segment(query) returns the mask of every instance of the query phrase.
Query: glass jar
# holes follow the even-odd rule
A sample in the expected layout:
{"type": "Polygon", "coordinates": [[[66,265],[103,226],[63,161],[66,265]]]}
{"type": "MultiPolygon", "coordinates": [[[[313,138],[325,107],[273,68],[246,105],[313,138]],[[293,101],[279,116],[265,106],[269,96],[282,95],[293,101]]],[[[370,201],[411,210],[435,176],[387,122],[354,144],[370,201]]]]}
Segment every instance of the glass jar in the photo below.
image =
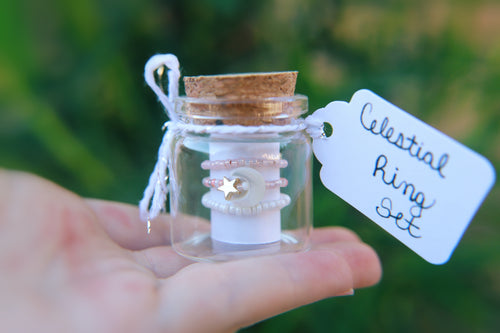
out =
{"type": "Polygon", "coordinates": [[[312,227],[312,194],[310,138],[300,126],[296,126],[298,117],[307,112],[307,96],[296,95],[291,97],[262,98],[249,100],[219,99],[210,99],[179,97],[175,100],[175,113],[179,126],[174,127],[170,150],[169,172],[171,228],[171,243],[176,252],[188,258],[200,261],[222,261],[258,255],[303,251],[309,248],[309,240],[312,227]]]}

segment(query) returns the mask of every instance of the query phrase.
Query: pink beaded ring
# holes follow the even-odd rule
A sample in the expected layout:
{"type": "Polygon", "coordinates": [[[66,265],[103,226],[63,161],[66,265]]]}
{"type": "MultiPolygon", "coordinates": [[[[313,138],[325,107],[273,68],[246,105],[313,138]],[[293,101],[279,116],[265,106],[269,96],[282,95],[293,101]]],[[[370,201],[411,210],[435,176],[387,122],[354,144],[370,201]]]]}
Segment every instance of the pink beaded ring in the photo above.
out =
{"type": "Polygon", "coordinates": [[[241,158],[237,159],[217,160],[209,161],[211,160],[206,160],[201,163],[201,168],[205,170],[215,170],[230,169],[242,167],[252,167],[256,168],[263,167],[267,167],[284,168],[288,166],[288,161],[281,159],[276,160],[268,159],[246,159],[241,158]]]}
{"type": "MultiPolygon", "coordinates": [[[[211,188],[217,188],[223,185],[224,182],[223,179],[218,179],[206,177],[202,181],[204,186],[211,188]]],[[[277,180],[266,181],[265,184],[266,188],[286,187],[288,184],[288,180],[285,178],[281,178],[277,180]]],[[[235,187],[240,191],[242,191],[246,190],[246,186],[245,182],[241,183],[235,187]]]]}

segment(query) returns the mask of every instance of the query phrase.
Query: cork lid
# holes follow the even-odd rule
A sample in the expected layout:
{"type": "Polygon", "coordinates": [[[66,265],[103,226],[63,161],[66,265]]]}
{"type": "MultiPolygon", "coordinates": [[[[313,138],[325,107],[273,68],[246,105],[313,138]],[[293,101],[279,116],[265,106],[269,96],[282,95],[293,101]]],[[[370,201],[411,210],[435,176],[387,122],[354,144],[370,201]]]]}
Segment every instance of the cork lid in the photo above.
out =
{"type": "Polygon", "coordinates": [[[298,72],[293,71],[289,72],[248,73],[240,74],[233,74],[206,76],[190,76],[184,77],[185,89],[187,97],[202,98],[248,99],[274,97],[293,96],[295,90],[296,80],[298,72]]]}
{"type": "Polygon", "coordinates": [[[187,97],[184,112],[193,119],[194,124],[225,124],[232,125],[236,124],[245,125],[282,124],[288,123],[303,112],[297,110],[297,103],[293,102],[296,82],[298,71],[285,72],[250,73],[203,76],[187,76],[183,78],[187,97]]]}

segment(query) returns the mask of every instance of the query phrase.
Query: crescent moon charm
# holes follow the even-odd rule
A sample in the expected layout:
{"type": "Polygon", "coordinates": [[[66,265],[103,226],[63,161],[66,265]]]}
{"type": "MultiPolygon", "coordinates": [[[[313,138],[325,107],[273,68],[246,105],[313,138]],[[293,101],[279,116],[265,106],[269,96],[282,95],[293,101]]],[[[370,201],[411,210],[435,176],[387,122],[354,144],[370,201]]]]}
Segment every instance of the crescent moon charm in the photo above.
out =
{"type": "Polygon", "coordinates": [[[231,176],[239,179],[244,187],[244,190],[237,195],[233,195],[231,199],[231,203],[236,206],[243,207],[251,207],[256,205],[262,201],[264,197],[266,189],[266,183],[261,173],[254,169],[247,167],[241,167],[234,170],[231,174],[231,176]]]}

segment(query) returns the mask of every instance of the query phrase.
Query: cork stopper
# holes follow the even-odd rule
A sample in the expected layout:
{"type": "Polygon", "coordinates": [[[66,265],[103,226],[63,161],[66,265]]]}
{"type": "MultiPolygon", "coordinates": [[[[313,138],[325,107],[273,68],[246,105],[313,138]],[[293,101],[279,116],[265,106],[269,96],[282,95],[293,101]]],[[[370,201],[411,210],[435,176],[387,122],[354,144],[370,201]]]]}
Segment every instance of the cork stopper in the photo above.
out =
{"type": "Polygon", "coordinates": [[[297,108],[292,101],[294,96],[296,80],[298,71],[286,72],[251,73],[205,76],[190,76],[184,77],[185,90],[188,100],[185,112],[192,118],[194,123],[207,125],[214,124],[241,125],[254,126],[268,124],[285,124],[290,122],[298,115],[297,108]]]}
{"type": "Polygon", "coordinates": [[[294,96],[296,81],[298,72],[294,71],[290,72],[249,73],[206,76],[190,76],[184,77],[186,95],[189,97],[200,98],[250,99],[272,97],[294,96]]]}

